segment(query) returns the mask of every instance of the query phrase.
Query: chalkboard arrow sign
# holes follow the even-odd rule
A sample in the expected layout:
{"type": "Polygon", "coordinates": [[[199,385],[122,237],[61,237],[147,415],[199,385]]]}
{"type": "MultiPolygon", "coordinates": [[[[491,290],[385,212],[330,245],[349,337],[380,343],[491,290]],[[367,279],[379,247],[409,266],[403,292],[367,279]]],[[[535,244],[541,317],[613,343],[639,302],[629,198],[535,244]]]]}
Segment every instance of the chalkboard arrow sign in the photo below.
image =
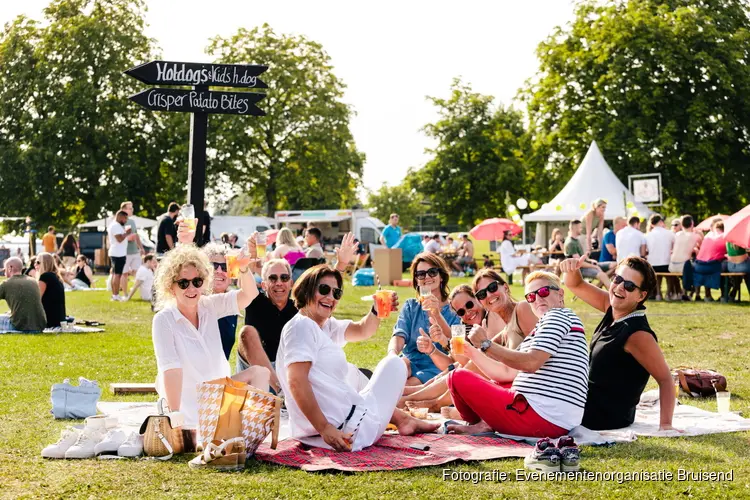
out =
{"type": "Polygon", "coordinates": [[[160,85],[183,85],[198,86],[196,85],[248,88],[269,88],[258,76],[267,70],[268,66],[258,65],[211,64],[163,61],[152,61],[126,70],[124,73],[147,84],[160,85]]]}
{"type": "Polygon", "coordinates": [[[175,112],[198,112],[216,114],[228,114],[252,116],[265,116],[266,112],[254,105],[264,98],[266,94],[251,92],[222,92],[203,90],[189,90],[154,88],[137,93],[129,98],[149,110],[175,112]]]}

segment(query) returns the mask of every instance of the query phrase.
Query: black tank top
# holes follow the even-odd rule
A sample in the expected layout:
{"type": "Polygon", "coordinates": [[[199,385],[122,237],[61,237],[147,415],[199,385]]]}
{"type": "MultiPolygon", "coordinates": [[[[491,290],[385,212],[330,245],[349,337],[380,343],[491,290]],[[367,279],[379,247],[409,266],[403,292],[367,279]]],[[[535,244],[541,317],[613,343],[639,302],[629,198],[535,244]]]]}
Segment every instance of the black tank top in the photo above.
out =
{"type": "Polygon", "coordinates": [[[647,331],[656,339],[656,335],[650,327],[645,314],[645,306],[641,305],[636,311],[614,323],[611,306],[596,329],[590,345],[589,387],[582,425],[593,430],[617,429],[629,426],[634,422],[636,407],[649,378],[649,373],[632,355],[625,351],[625,345],[630,336],[637,331],[647,331]]]}
{"type": "Polygon", "coordinates": [[[76,274],[75,279],[77,279],[83,282],[88,286],[90,287],[91,283],[85,272],[85,267],[76,267],[76,274]]]}

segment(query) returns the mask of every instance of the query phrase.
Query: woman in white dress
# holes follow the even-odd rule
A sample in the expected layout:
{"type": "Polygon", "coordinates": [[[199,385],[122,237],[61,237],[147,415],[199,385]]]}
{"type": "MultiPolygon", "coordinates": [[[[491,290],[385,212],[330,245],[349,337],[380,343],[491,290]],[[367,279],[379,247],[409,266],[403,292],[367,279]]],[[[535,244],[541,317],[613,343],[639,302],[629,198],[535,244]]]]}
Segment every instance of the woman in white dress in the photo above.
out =
{"type": "MultiPolygon", "coordinates": [[[[286,406],[289,413],[291,436],[308,445],[343,451],[357,451],[373,444],[383,435],[388,423],[393,423],[402,436],[435,431],[438,425],[419,420],[396,408],[407,378],[406,364],[395,355],[389,355],[378,364],[368,385],[360,392],[346,382],[348,364],[342,347],[349,341],[359,341],[371,338],[380,322],[376,314],[370,313],[357,323],[331,317],[343,293],[341,273],[326,265],[319,265],[307,270],[295,283],[292,294],[299,312],[283,329],[276,359],[277,373],[282,390],[287,397],[286,406]]],[[[394,296],[394,310],[397,303],[394,296]]]]}
{"type": "Polygon", "coordinates": [[[528,266],[532,255],[528,253],[522,255],[518,255],[511,240],[511,231],[504,231],[503,238],[499,251],[501,259],[501,263],[503,270],[506,274],[508,279],[508,284],[512,284],[512,276],[516,269],[521,266],[528,266]]]}

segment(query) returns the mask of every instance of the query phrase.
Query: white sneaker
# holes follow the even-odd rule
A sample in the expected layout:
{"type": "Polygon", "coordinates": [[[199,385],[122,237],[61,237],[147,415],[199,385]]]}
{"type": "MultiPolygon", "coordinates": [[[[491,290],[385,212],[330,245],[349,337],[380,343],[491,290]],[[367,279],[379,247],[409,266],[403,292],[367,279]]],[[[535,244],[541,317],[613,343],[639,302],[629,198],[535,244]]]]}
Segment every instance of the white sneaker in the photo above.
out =
{"type": "Polygon", "coordinates": [[[118,449],[117,454],[123,457],[137,457],[143,454],[143,437],[136,432],[132,432],[118,449]]]}
{"type": "Polygon", "coordinates": [[[42,450],[41,455],[44,458],[57,459],[61,459],[65,458],[65,454],[68,449],[75,444],[82,430],[72,427],[68,427],[61,432],[61,436],[58,442],[49,445],[42,450]]]}
{"type": "Polygon", "coordinates": [[[117,430],[112,430],[107,433],[101,442],[97,443],[94,449],[95,456],[103,454],[112,454],[116,455],[120,446],[126,441],[127,435],[124,431],[115,429],[117,430]]]}
{"type": "Polygon", "coordinates": [[[95,446],[103,439],[104,435],[99,429],[87,427],[83,429],[74,445],[69,448],[65,453],[65,459],[76,459],[93,458],[95,454],[95,446]]]}

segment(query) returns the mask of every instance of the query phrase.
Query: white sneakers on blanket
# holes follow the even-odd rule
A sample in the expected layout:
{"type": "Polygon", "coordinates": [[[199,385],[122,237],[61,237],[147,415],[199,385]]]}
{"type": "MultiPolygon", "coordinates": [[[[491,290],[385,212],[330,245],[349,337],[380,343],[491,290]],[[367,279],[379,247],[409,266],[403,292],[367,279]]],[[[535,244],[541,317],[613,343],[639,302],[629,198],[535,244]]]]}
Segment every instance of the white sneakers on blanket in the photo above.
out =
{"type": "Polygon", "coordinates": [[[95,445],[94,450],[94,455],[97,456],[104,454],[105,455],[117,455],[120,447],[126,440],[128,436],[124,431],[117,429],[108,432],[100,442],[95,445]]]}
{"type": "Polygon", "coordinates": [[[82,430],[74,427],[68,427],[62,431],[60,440],[53,444],[49,445],[42,450],[41,455],[43,458],[58,459],[64,459],[66,451],[75,444],[82,430]]]}
{"type": "Polygon", "coordinates": [[[122,457],[129,457],[131,458],[138,457],[143,454],[143,436],[142,436],[136,432],[131,432],[126,439],[118,449],[117,454],[122,457]]]}
{"type": "Polygon", "coordinates": [[[80,433],[76,441],[65,453],[65,459],[80,459],[93,458],[95,455],[95,446],[104,439],[104,434],[101,429],[97,428],[85,427],[80,433]]]}

